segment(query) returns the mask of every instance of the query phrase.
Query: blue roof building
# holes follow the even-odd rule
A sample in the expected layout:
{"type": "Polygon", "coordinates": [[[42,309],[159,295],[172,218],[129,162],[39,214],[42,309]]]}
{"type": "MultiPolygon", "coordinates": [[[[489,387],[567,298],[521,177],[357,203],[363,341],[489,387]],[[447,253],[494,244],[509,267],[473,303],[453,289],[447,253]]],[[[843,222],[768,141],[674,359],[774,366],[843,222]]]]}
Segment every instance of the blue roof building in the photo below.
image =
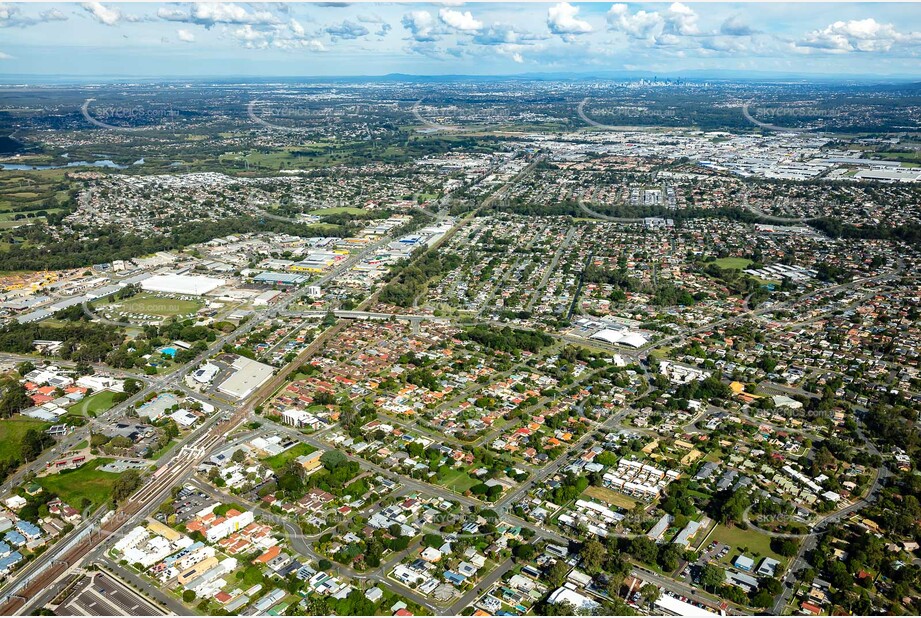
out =
{"type": "Polygon", "coordinates": [[[22,520],[16,523],[16,527],[19,532],[26,537],[32,539],[40,537],[42,532],[40,528],[34,524],[24,520],[22,520]]]}
{"type": "Polygon", "coordinates": [[[458,585],[462,584],[467,580],[464,576],[460,574],[450,570],[446,570],[443,574],[444,578],[450,582],[458,585]]]}
{"type": "Polygon", "coordinates": [[[749,557],[744,555],[740,555],[734,562],[734,566],[739,569],[745,571],[751,571],[754,565],[754,560],[749,557]]]}
{"type": "Polygon", "coordinates": [[[22,560],[23,556],[18,552],[15,552],[4,558],[0,559],[0,573],[4,573],[8,572],[10,568],[22,560]]]}
{"type": "Polygon", "coordinates": [[[290,273],[283,273],[267,271],[254,276],[253,281],[257,283],[283,285],[295,285],[300,284],[308,280],[308,277],[301,275],[290,273]]]}
{"type": "Polygon", "coordinates": [[[26,540],[24,536],[18,532],[14,530],[9,530],[4,536],[4,540],[12,545],[17,547],[25,544],[26,540]]]}

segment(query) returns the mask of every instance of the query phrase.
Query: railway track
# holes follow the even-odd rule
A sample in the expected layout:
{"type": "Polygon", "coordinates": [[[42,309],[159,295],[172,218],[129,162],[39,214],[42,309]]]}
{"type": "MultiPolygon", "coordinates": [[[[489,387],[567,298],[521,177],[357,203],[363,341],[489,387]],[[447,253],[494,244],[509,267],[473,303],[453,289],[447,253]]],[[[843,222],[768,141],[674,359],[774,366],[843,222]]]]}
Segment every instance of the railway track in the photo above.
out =
{"type": "Polygon", "coordinates": [[[184,446],[165,466],[161,468],[118,509],[109,521],[61,556],[56,558],[15,593],[0,601],[0,615],[16,615],[24,609],[30,601],[51,585],[69,568],[83,559],[94,549],[117,533],[145,508],[156,504],[192,469],[201,463],[207,455],[243,423],[258,403],[270,397],[301,364],[325,345],[326,341],[340,332],[352,320],[343,320],[326,330],[297,357],[252,394],[245,403],[227,420],[214,425],[193,442],[184,446]]]}

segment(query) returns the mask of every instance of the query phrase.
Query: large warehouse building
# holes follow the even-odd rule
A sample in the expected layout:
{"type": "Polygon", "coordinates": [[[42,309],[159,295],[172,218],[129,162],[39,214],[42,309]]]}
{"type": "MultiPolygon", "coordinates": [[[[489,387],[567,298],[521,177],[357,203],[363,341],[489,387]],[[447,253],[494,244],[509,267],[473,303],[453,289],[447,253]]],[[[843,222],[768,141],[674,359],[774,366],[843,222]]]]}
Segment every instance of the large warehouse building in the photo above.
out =
{"type": "Polygon", "coordinates": [[[141,288],[146,291],[190,295],[199,296],[204,295],[225,284],[226,280],[201,276],[169,274],[165,275],[156,275],[141,281],[141,288]]]}
{"type": "Polygon", "coordinates": [[[274,371],[274,367],[240,356],[235,359],[231,367],[235,370],[233,374],[221,383],[218,387],[219,391],[239,399],[244,399],[271,377],[274,371]]]}

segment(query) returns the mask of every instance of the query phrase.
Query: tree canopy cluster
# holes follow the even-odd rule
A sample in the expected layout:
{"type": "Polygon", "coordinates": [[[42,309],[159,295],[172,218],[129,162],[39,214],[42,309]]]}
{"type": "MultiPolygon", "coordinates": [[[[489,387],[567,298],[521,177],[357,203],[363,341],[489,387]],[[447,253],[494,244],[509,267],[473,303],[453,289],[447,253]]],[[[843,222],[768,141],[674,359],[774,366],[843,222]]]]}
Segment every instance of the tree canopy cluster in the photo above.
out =
{"type": "Polygon", "coordinates": [[[427,282],[433,278],[441,276],[459,266],[461,262],[460,256],[453,254],[442,255],[435,251],[428,251],[414,260],[411,264],[402,269],[394,280],[390,281],[381,291],[379,298],[381,302],[402,307],[410,307],[418,296],[424,292],[427,282]]]}
{"type": "Polygon", "coordinates": [[[11,246],[8,251],[0,252],[0,270],[12,271],[25,270],[33,271],[78,268],[100,263],[129,259],[158,252],[178,249],[228,235],[252,232],[270,232],[289,233],[305,237],[321,235],[330,236],[345,236],[348,228],[325,226],[321,228],[249,216],[239,216],[213,221],[196,221],[173,227],[165,235],[141,236],[124,232],[121,228],[110,226],[94,229],[91,234],[79,229],[62,238],[53,236],[46,230],[37,226],[22,228],[26,242],[11,246]]]}
{"type": "Polygon", "coordinates": [[[554,340],[551,336],[539,331],[513,329],[507,326],[500,329],[479,325],[471,327],[457,336],[463,340],[473,341],[487,348],[516,355],[522,351],[536,352],[545,347],[549,346],[554,340]]]}

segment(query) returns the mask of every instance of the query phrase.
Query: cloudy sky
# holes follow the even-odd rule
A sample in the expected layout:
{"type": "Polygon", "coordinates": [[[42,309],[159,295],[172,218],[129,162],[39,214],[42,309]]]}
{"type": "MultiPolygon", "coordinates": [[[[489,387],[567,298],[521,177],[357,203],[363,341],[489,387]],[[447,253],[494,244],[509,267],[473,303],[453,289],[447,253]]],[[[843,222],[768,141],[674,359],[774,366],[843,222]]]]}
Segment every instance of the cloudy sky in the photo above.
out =
{"type": "Polygon", "coordinates": [[[921,4],[869,3],[465,3],[369,3],[321,2],[309,4],[255,3],[86,3],[63,4],[0,3],[0,74],[164,76],[304,76],[412,74],[507,74],[548,72],[651,71],[674,74],[684,71],[747,71],[841,75],[921,76],[921,4]]]}

